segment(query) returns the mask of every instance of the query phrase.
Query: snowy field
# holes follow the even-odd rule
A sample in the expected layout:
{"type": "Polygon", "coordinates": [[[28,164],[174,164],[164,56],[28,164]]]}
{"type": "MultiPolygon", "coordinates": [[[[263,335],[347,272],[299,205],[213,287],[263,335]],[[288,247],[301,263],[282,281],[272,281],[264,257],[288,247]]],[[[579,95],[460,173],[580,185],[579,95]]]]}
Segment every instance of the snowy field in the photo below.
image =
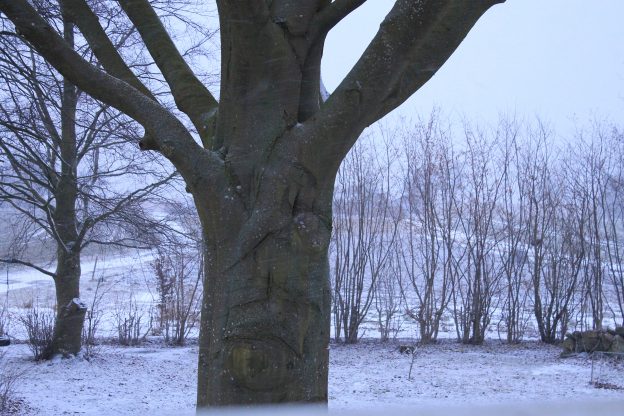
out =
{"type": "MultiPolygon", "coordinates": [[[[554,406],[567,405],[578,409],[593,403],[615,403],[617,409],[624,409],[624,390],[612,388],[596,388],[590,384],[591,360],[585,355],[562,359],[559,348],[532,342],[509,346],[494,340],[483,346],[469,346],[447,341],[416,349],[411,378],[409,374],[412,355],[398,353],[399,342],[382,343],[376,340],[366,340],[357,345],[330,345],[329,409],[338,414],[347,410],[401,408],[439,410],[459,407],[464,410],[495,406],[554,406]]],[[[22,415],[60,415],[67,414],[106,415],[189,415],[194,414],[197,346],[166,348],[154,343],[135,348],[103,346],[94,360],[76,359],[34,363],[25,345],[13,345],[5,349],[10,368],[23,374],[16,388],[16,393],[22,404],[22,415]]],[[[610,363],[604,371],[611,371],[611,380],[619,380],[624,387],[624,363],[610,363]]]]}

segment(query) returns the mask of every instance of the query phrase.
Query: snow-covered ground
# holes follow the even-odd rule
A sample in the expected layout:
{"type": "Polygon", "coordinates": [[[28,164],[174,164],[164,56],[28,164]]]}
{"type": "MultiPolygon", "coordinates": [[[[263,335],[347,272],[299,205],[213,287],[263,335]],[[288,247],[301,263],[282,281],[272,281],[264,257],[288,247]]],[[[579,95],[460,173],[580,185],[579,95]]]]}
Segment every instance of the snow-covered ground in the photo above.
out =
{"type": "MultiPolygon", "coordinates": [[[[399,353],[398,342],[382,343],[376,340],[365,340],[357,345],[330,345],[329,408],[339,414],[348,409],[385,409],[399,407],[414,409],[444,409],[459,406],[464,410],[480,406],[517,405],[521,406],[554,403],[585,403],[614,401],[624,410],[624,389],[595,388],[590,384],[591,360],[585,355],[562,359],[559,348],[534,342],[508,345],[493,340],[482,346],[468,346],[449,341],[417,348],[410,378],[409,373],[413,356],[399,353]]],[[[38,415],[87,414],[92,415],[126,415],[153,414],[194,415],[197,347],[169,348],[150,343],[138,348],[105,346],[100,349],[98,356],[90,361],[75,359],[36,363],[31,360],[26,346],[18,344],[7,347],[5,359],[13,369],[23,373],[16,388],[16,394],[21,399],[23,414],[38,415]]],[[[624,363],[608,363],[609,378],[624,387],[624,363]]]]}
{"type": "MultiPolygon", "coordinates": [[[[148,250],[129,250],[122,254],[114,254],[94,256],[85,256],[81,264],[82,275],[81,280],[81,291],[87,292],[86,297],[90,297],[88,293],[94,290],[98,280],[102,280],[105,286],[114,285],[121,285],[121,289],[127,290],[129,285],[143,284],[142,290],[145,290],[147,275],[149,271],[150,263],[155,259],[155,253],[148,250]]],[[[0,274],[0,296],[10,292],[11,302],[20,294],[24,294],[45,291],[54,291],[54,284],[52,278],[27,267],[21,266],[3,265],[0,274]]],[[[54,265],[47,267],[49,271],[54,271],[54,265]]]]}
{"type": "MultiPolygon", "coordinates": [[[[418,348],[414,356],[399,353],[397,346],[414,342],[409,340],[384,343],[368,337],[356,345],[332,344],[330,353],[329,408],[339,414],[355,409],[382,409],[401,407],[424,409],[433,412],[458,406],[462,409],[515,404],[534,406],[538,403],[571,403],[574,410],[588,404],[614,399],[619,409],[624,409],[624,359],[618,363],[602,363],[596,369],[604,379],[606,388],[597,388],[590,384],[592,367],[591,359],[585,355],[563,359],[559,358],[560,348],[530,341],[510,346],[499,341],[494,329],[484,346],[462,345],[453,340],[455,330],[444,323],[439,343],[418,348]]],[[[14,342],[10,347],[0,348],[0,354],[4,353],[2,371],[12,371],[21,375],[16,386],[16,395],[21,403],[21,413],[27,415],[56,415],[67,414],[112,415],[156,414],[191,415],[195,412],[197,346],[174,348],[164,346],[155,336],[139,347],[100,346],[96,357],[88,361],[81,358],[34,363],[26,344],[14,342]]],[[[155,300],[153,272],[149,266],[155,254],[146,251],[98,258],[85,259],[81,285],[82,297],[90,306],[96,293],[102,297],[99,306],[103,314],[99,337],[114,337],[115,331],[112,316],[117,308],[126,305],[132,299],[147,310],[155,300]]],[[[49,308],[54,304],[52,279],[30,270],[13,268],[7,274],[9,283],[0,285],[0,295],[8,304],[12,317],[7,328],[14,339],[25,339],[25,334],[16,317],[34,306],[49,308]]],[[[375,322],[368,321],[362,330],[365,336],[374,338],[377,334],[375,322]]],[[[400,336],[415,336],[417,332],[413,324],[406,322],[400,336]]],[[[566,411],[566,416],[578,413],[566,411]]]]}

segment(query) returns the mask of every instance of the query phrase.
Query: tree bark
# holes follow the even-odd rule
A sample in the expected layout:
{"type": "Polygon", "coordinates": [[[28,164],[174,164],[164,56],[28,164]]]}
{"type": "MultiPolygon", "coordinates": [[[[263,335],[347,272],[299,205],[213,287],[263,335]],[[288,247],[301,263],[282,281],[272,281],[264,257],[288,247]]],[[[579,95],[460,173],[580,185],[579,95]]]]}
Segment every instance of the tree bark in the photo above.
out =
{"type": "MultiPolygon", "coordinates": [[[[206,273],[202,313],[198,381],[198,406],[293,402],[327,402],[327,394],[330,292],[327,254],[330,232],[331,204],[326,196],[322,212],[315,213],[286,201],[266,214],[283,218],[281,228],[269,232],[251,248],[246,247],[248,240],[236,238],[232,224],[242,224],[251,213],[245,212],[242,218],[228,218],[218,230],[205,236],[208,243],[205,264],[206,273]]],[[[202,216],[203,223],[214,222],[214,218],[202,216]]]]}
{"type": "Polygon", "coordinates": [[[57,310],[53,338],[46,359],[59,354],[64,357],[76,355],[80,352],[82,331],[87,308],[79,299],[80,263],[80,254],[59,249],[55,281],[57,310]]]}

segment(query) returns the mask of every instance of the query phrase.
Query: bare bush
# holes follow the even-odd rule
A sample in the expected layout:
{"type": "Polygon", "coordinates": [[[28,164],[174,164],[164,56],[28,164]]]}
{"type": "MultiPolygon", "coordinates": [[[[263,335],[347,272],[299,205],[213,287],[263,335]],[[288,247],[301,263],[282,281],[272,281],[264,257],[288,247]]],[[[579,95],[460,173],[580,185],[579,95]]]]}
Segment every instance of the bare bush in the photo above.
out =
{"type": "Polygon", "coordinates": [[[530,317],[528,302],[531,284],[527,269],[527,252],[526,243],[528,236],[528,225],[527,220],[528,210],[526,186],[528,181],[523,178],[520,168],[522,145],[518,137],[521,132],[521,125],[514,120],[502,120],[499,126],[502,144],[502,153],[501,168],[503,176],[502,192],[497,212],[500,225],[500,242],[496,246],[497,256],[503,271],[504,281],[503,280],[501,317],[498,323],[499,336],[504,331],[507,343],[516,343],[521,341],[527,328],[530,317]]]}
{"type": "Polygon", "coordinates": [[[20,316],[19,320],[24,327],[27,333],[29,348],[35,360],[49,359],[51,355],[51,346],[53,338],[53,332],[55,317],[52,312],[35,306],[27,311],[24,315],[20,316]]]}
{"type": "Polygon", "coordinates": [[[393,252],[389,258],[384,270],[380,275],[376,282],[375,290],[374,305],[377,317],[377,323],[381,341],[386,341],[390,339],[395,339],[402,328],[403,317],[401,313],[403,309],[403,302],[400,293],[400,284],[402,269],[400,262],[400,257],[397,250],[397,246],[395,246],[393,252]]]}
{"type": "Polygon", "coordinates": [[[16,403],[15,396],[15,387],[20,378],[21,374],[7,363],[4,353],[0,353],[0,414],[8,414],[15,410],[16,403]]]}
{"type": "Polygon", "coordinates": [[[584,216],[580,219],[584,222],[582,235],[584,248],[584,256],[582,270],[578,281],[582,294],[580,298],[579,321],[582,326],[580,330],[584,330],[586,325],[593,329],[602,329],[604,316],[605,299],[604,292],[604,283],[607,271],[607,258],[604,248],[608,240],[603,225],[605,215],[604,210],[609,191],[609,178],[611,174],[608,164],[612,150],[598,129],[588,139],[581,131],[577,140],[576,148],[573,148],[570,157],[573,162],[571,186],[575,195],[585,202],[584,216]]]}
{"type": "Polygon", "coordinates": [[[157,297],[153,332],[164,337],[165,342],[175,345],[184,345],[187,338],[198,325],[200,317],[202,290],[202,285],[204,278],[204,241],[198,216],[192,206],[192,202],[185,194],[177,200],[168,202],[166,208],[168,214],[167,221],[175,224],[175,228],[179,233],[169,233],[166,241],[159,246],[157,258],[151,263],[152,270],[156,285],[157,297]]]}
{"type": "Polygon", "coordinates": [[[123,303],[117,302],[113,316],[117,337],[119,344],[126,346],[133,346],[138,345],[144,341],[152,326],[151,316],[146,317],[143,309],[139,307],[135,298],[132,294],[127,303],[123,303]]]}
{"type": "Polygon", "coordinates": [[[528,206],[527,220],[529,228],[527,240],[528,260],[528,269],[531,276],[534,314],[541,340],[545,342],[552,343],[562,339],[567,329],[573,305],[572,303],[585,250],[583,241],[585,213],[587,209],[587,202],[581,194],[571,193],[568,184],[571,174],[563,169],[562,162],[554,157],[552,150],[547,144],[552,141],[552,133],[544,126],[540,124],[529,132],[530,145],[524,151],[521,169],[526,184],[525,189],[528,206]]]}
{"type": "Polygon", "coordinates": [[[450,268],[454,243],[454,236],[458,223],[452,209],[454,189],[457,183],[456,172],[452,163],[452,151],[446,131],[441,128],[437,114],[433,114],[428,123],[419,123],[403,142],[406,167],[404,175],[403,224],[398,244],[405,278],[401,280],[401,291],[406,307],[407,315],[418,323],[422,343],[436,341],[442,315],[450,301],[453,282],[453,274],[450,268]]]}
{"type": "Polygon", "coordinates": [[[165,342],[183,346],[190,332],[197,324],[199,320],[200,310],[199,300],[200,286],[203,277],[202,258],[195,253],[191,252],[187,253],[184,249],[169,248],[169,250],[160,250],[158,257],[152,264],[157,284],[158,299],[157,308],[158,316],[157,321],[160,332],[164,335],[165,342]]]}
{"type": "Polygon", "coordinates": [[[606,242],[605,246],[608,265],[608,282],[605,286],[607,306],[611,312],[615,324],[624,325],[624,242],[622,238],[622,228],[624,217],[624,168],[624,138],[622,132],[615,128],[612,128],[609,144],[614,151],[607,167],[609,169],[606,193],[607,197],[602,201],[604,205],[604,213],[602,223],[606,242]]]}
{"type": "Polygon", "coordinates": [[[464,343],[480,344],[484,341],[486,332],[490,324],[493,312],[498,305],[502,272],[496,260],[495,249],[497,242],[497,230],[494,223],[497,200],[502,191],[503,176],[495,160],[497,147],[496,139],[490,139],[486,133],[478,129],[465,128],[467,150],[463,155],[466,179],[462,188],[455,195],[455,206],[461,206],[460,211],[461,233],[464,239],[461,260],[461,271],[455,284],[453,295],[454,316],[459,338],[464,343]]]}
{"type": "MultiPolygon", "coordinates": [[[[97,355],[97,347],[96,338],[99,328],[102,315],[102,311],[100,308],[100,303],[104,294],[101,291],[101,286],[103,279],[99,277],[95,290],[94,296],[89,309],[87,310],[82,335],[82,343],[83,355],[85,359],[89,360],[97,355]]],[[[95,263],[97,266],[97,258],[95,263]]],[[[95,273],[95,265],[93,274],[95,273]]]]}
{"type": "Polygon", "coordinates": [[[393,214],[393,202],[391,196],[390,159],[387,153],[385,160],[373,145],[356,144],[342,164],[335,187],[333,227],[330,249],[333,265],[332,275],[333,295],[332,311],[334,315],[335,336],[338,340],[343,334],[345,343],[356,343],[360,335],[360,328],[374,302],[376,282],[383,272],[394,245],[399,223],[393,214]]]}

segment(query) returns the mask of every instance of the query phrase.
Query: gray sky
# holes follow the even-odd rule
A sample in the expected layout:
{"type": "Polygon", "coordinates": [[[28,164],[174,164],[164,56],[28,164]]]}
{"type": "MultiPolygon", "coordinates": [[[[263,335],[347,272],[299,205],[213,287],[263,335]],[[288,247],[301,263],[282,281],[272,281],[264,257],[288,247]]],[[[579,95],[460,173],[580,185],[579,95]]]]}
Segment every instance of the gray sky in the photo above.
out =
{"type": "MultiPolygon", "coordinates": [[[[532,118],[537,115],[551,123],[561,135],[574,131],[574,119],[585,125],[591,118],[608,119],[621,125],[624,118],[624,0],[508,0],[503,4],[493,7],[476,25],[459,48],[433,78],[405,104],[395,111],[392,117],[401,116],[412,118],[418,115],[427,116],[435,105],[456,120],[464,116],[471,121],[494,123],[500,113],[514,113],[522,117],[532,118]]],[[[329,34],[323,61],[323,79],[329,91],[333,90],[358,58],[376,31],[383,17],[393,4],[393,0],[370,0],[329,34]]]]}

